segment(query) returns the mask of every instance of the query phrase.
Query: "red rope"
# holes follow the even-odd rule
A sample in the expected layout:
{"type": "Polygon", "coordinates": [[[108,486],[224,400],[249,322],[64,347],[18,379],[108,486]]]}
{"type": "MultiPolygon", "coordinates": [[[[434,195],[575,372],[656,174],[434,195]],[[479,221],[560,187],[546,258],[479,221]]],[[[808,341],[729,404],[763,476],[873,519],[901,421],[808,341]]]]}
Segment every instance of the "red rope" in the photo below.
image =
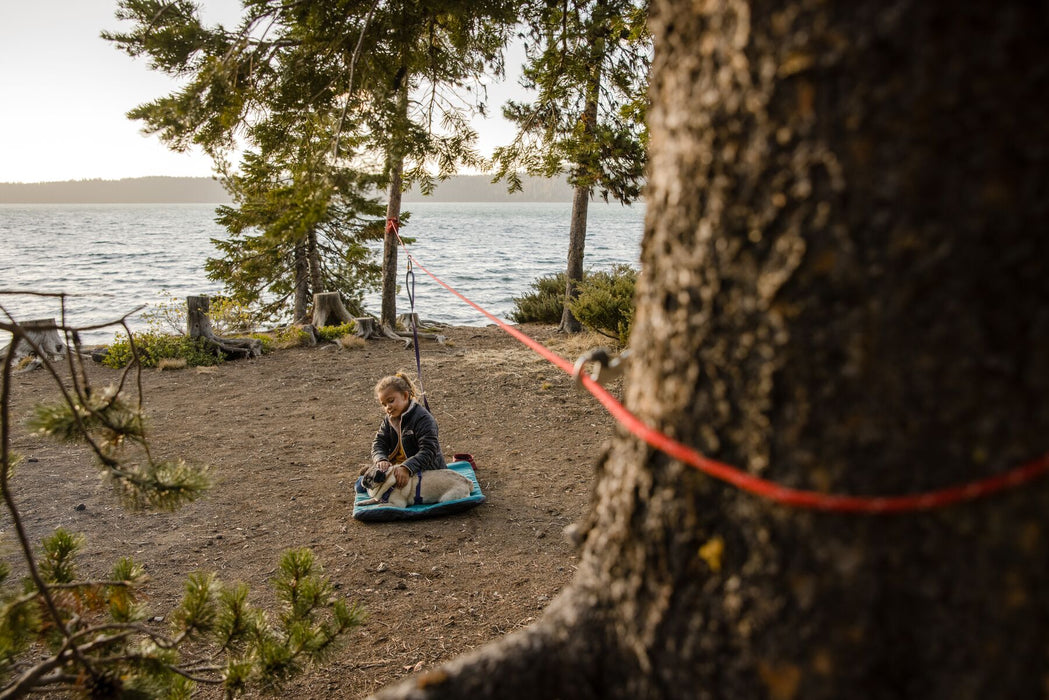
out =
{"type": "MultiPolygon", "coordinates": [[[[707,458],[691,447],[677,441],[643,423],[603,387],[583,372],[580,377],[583,384],[619,423],[641,440],[673,458],[690,465],[711,477],[721,480],[748,492],[784,505],[821,511],[868,514],[887,514],[930,510],[976,499],[1027,483],[1049,472],[1049,453],[1002,474],[956,486],[934,491],[902,496],[856,496],[834,495],[786,487],[746,473],[733,466],[707,458]]],[[[405,252],[411,261],[444,288],[491,320],[501,329],[571,376],[574,372],[574,365],[525,334],[492,314],[454,289],[418,262],[405,248],[405,252]]]]}

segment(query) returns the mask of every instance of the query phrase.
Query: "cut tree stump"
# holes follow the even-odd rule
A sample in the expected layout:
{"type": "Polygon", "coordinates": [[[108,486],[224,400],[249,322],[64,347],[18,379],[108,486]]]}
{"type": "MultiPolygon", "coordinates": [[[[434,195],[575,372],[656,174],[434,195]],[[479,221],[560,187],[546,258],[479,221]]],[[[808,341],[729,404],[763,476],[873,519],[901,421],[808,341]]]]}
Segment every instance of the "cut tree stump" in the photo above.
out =
{"type": "Polygon", "coordinates": [[[16,338],[4,348],[0,348],[0,357],[5,357],[10,353],[15,362],[27,357],[37,358],[23,368],[24,370],[35,369],[42,365],[40,354],[49,359],[55,359],[66,354],[68,349],[57,329],[57,325],[54,318],[27,320],[19,324],[23,337],[16,338]],[[35,348],[39,349],[39,354],[35,348]]]}
{"type": "Polygon", "coordinates": [[[403,326],[410,331],[414,325],[417,328],[421,328],[419,317],[418,313],[412,313],[400,314],[397,318],[397,323],[403,326]]]}
{"type": "Polygon", "coordinates": [[[236,358],[259,357],[262,353],[262,343],[256,338],[226,338],[215,335],[208,316],[210,301],[208,296],[189,296],[187,300],[187,328],[190,338],[202,338],[209,342],[216,350],[228,357],[236,358]]]}
{"type": "Polygon", "coordinates": [[[312,320],[312,324],[316,329],[348,323],[354,320],[344,305],[338,292],[322,292],[314,295],[314,308],[312,320]]]}
{"type": "Polygon", "coordinates": [[[377,320],[372,317],[359,317],[353,319],[356,325],[355,335],[356,335],[366,340],[370,339],[383,337],[383,333],[378,328],[377,320]]]}

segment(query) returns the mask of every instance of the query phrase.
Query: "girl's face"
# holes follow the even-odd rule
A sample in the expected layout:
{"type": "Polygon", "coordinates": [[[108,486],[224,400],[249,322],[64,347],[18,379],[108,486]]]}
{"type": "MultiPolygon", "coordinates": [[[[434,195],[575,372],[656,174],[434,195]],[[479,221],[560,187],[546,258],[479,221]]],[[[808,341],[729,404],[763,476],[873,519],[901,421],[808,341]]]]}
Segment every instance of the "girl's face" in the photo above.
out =
{"type": "Polygon", "coordinates": [[[378,399],[380,404],[386,412],[389,417],[395,419],[401,416],[408,407],[410,403],[409,393],[400,391],[392,387],[390,387],[378,393],[378,399]]]}

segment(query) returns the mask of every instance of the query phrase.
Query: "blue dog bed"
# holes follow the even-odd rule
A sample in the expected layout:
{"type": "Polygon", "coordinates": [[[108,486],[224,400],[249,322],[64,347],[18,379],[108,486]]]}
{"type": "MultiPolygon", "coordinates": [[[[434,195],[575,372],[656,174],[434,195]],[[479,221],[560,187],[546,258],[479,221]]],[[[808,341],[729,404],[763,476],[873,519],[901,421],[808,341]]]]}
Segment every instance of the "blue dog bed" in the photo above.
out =
{"type": "Polygon", "coordinates": [[[361,488],[359,478],[355,485],[356,497],[352,515],[354,519],[365,522],[371,522],[420,519],[446,515],[469,509],[483,503],[486,499],[482,492],[472,465],[470,461],[455,461],[447,465],[449,469],[456,471],[470,479],[472,483],[471,493],[464,498],[433,504],[412,505],[402,508],[391,506],[381,503],[370,505],[361,505],[361,502],[369,499],[368,494],[361,488]]]}

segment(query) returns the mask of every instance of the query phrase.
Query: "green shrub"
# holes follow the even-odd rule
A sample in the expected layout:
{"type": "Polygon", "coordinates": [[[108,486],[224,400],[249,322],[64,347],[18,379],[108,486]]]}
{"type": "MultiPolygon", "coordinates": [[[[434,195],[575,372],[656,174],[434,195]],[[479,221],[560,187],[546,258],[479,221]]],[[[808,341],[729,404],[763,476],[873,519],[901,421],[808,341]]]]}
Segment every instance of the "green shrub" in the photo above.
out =
{"type": "MultiPolygon", "coordinates": [[[[609,271],[587,272],[577,288],[578,296],[570,305],[570,309],[581,324],[591,330],[626,343],[633,322],[634,304],[637,271],[628,265],[617,265],[609,271]]],[[[530,322],[552,324],[560,324],[563,315],[566,275],[563,272],[538,278],[532,284],[533,293],[514,299],[515,307],[509,317],[516,323],[530,322]]]]}
{"type": "Polygon", "coordinates": [[[305,330],[300,326],[291,325],[273,332],[273,344],[276,349],[284,349],[310,345],[312,338],[311,334],[305,330]]]}
{"type": "Polygon", "coordinates": [[[327,326],[316,329],[319,338],[324,341],[334,342],[343,336],[356,332],[356,323],[352,321],[336,326],[327,326]]]}
{"type": "MultiPolygon", "coordinates": [[[[223,336],[249,333],[255,329],[258,315],[249,307],[224,296],[211,296],[209,300],[208,318],[216,335],[223,336]]],[[[186,299],[171,296],[168,292],[162,290],[161,295],[165,300],[152,305],[151,309],[144,311],[142,315],[150,332],[181,334],[186,334],[188,313],[186,299]]]]}
{"type": "Polygon", "coordinates": [[[272,352],[275,346],[275,342],[273,336],[267,333],[260,333],[258,332],[250,334],[250,337],[257,339],[261,342],[261,350],[262,354],[266,354],[272,352]]]}
{"type": "MultiPolygon", "coordinates": [[[[225,360],[221,353],[217,353],[205,339],[166,334],[154,331],[133,334],[134,344],[142,367],[157,367],[161,359],[184,359],[188,366],[207,366],[219,364],[225,360]]],[[[133,359],[133,355],[130,340],[126,334],[118,334],[112,344],[108,347],[102,363],[108,367],[119,368],[127,366],[133,359]]]]}
{"type": "Polygon", "coordinates": [[[543,276],[536,279],[531,285],[533,292],[513,299],[515,305],[514,309],[510,314],[510,319],[516,323],[533,323],[559,324],[563,314],[564,301],[566,282],[566,275],[563,271],[555,274],[543,276]]]}
{"type": "Polygon", "coordinates": [[[569,304],[570,311],[585,327],[606,336],[617,339],[621,344],[626,345],[632,326],[634,314],[634,297],[636,285],[637,271],[628,265],[617,265],[610,271],[591,272],[584,275],[584,279],[578,286],[578,297],[569,304]]]}

